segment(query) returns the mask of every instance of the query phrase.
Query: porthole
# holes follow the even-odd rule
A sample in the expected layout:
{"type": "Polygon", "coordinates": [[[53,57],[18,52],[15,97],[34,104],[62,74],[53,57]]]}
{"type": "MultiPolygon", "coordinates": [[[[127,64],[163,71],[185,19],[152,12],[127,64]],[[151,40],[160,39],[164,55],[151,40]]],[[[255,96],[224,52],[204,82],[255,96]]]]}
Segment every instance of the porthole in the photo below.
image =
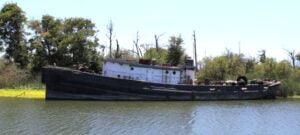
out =
{"type": "Polygon", "coordinates": [[[134,70],[133,66],[132,68],[131,66],[131,70],[134,70]]]}
{"type": "Polygon", "coordinates": [[[177,74],[176,73],[176,71],[173,71],[173,75],[177,74]]]}
{"type": "Polygon", "coordinates": [[[117,75],[118,78],[120,78],[120,75],[117,75]]]}
{"type": "Polygon", "coordinates": [[[170,73],[168,72],[170,71],[165,71],[166,74],[170,73]]]}

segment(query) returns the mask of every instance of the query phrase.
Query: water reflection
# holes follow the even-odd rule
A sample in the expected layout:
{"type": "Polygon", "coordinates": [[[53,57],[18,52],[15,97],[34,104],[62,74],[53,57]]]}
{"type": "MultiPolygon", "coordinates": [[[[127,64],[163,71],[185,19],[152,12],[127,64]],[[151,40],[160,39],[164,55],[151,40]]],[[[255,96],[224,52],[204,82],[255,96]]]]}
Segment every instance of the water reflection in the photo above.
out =
{"type": "Polygon", "coordinates": [[[201,102],[103,102],[81,101],[53,101],[35,100],[0,98],[0,133],[3,134],[93,134],[185,134],[287,134],[297,134],[300,130],[300,102],[297,100],[278,100],[256,101],[231,101],[221,102],[217,101],[207,102],[199,101],[201,102]]]}

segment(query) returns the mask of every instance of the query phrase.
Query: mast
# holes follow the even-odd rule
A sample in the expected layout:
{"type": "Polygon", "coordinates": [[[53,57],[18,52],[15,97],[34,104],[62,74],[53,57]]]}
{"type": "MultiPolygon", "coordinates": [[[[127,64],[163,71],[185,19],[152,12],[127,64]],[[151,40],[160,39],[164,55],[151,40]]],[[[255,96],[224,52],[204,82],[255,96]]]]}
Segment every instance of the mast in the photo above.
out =
{"type": "Polygon", "coordinates": [[[194,56],[195,60],[196,72],[198,69],[197,56],[197,49],[196,40],[195,29],[193,32],[194,46],[194,56]]]}

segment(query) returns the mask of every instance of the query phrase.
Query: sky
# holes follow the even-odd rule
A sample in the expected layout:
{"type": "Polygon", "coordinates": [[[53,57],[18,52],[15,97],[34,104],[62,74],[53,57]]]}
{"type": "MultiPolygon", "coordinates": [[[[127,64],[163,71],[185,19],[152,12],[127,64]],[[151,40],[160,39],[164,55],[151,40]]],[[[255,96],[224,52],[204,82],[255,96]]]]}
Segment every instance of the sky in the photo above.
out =
{"type": "Polygon", "coordinates": [[[193,39],[192,35],[194,30],[196,31],[197,43],[198,60],[206,56],[215,56],[223,54],[226,48],[236,53],[240,52],[245,54],[248,57],[258,57],[259,51],[265,49],[268,57],[273,57],[278,60],[289,59],[285,50],[295,50],[300,53],[300,0],[147,0],[70,0],[0,0],[1,7],[6,3],[13,2],[18,4],[25,12],[28,19],[41,19],[43,15],[50,15],[62,19],[70,17],[81,17],[91,19],[96,25],[98,31],[97,35],[100,40],[100,44],[108,45],[106,25],[112,20],[115,28],[115,36],[119,41],[121,48],[132,49],[134,40],[136,36],[137,31],[139,31],[141,45],[145,43],[154,45],[154,34],[162,35],[159,42],[162,46],[167,47],[169,37],[181,35],[184,40],[184,44],[185,52],[192,57],[193,53],[193,39]]]}

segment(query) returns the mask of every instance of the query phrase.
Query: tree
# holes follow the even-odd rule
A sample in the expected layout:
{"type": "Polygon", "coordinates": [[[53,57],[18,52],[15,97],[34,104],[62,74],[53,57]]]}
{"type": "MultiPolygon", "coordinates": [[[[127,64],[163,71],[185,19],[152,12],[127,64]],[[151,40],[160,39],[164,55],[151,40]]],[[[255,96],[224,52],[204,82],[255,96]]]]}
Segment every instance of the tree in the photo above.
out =
{"type": "Polygon", "coordinates": [[[182,47],[183,41],[183,40],[180,35],[179,37],[178,35],[178,37],[173,36],[171,37],[170,37],[168,50],[167,57],[167,62],[174,66],[176,66],[182,62],[182,57],[184,53],[184,51],[182,47]]]}
{"type": "Polygon", "coordinates": [[[149,50],[148,48],[144,54],[144,58],[147,59],[152,59],[150,60],[154,59],[156,60],[156,64],[162,64],[166,63],[167,51],[166,49],[160,48],[159,49],[157,52],[156,48],[149,48],[149,50]]]}
{"type": "Polygon", "coordinates": [[[254,71],[255,65],[257,64],[255,58],[248,58],[246,59],[245,68],[245,73],[255,72],[254,71]]]}
{"type": "Polygon", "coordinates": [[[97,57],[101,56],[97,52],[96,48],[100,45],[98,43],[98,39],[95,34],[96,34],[95,25],[91,20],[82,18],[69,18],[64,21],[63,28],[64,37],[60,43],[59,47],[60,51],[64,52],[63,58],[60,60],[62,60],[67,63],[63,65],[68,66],[81,63],[85,64],[96,61],[97,57]]]}
{"type": "Polygon", "coordinates": [[[116,43],[117,47],[115,53],[115,58],[121,58],[120,52],[119,43],[117,39],[116,38],[116,43]]]}
{"type": "Polygon", "coordinates": [[[120,55],[121,59],[126,60],[136,60],[136,56],[135,58],[133,51],[132,53],[132,50],[129,50],[124,49],[120,50],[120,55]]]}
{"type": "Polygon", "coordinates": [[[283,60],[279,62],[276,67],[276,72],[278,76],[278,79],[283,79],[289,77],[292,72],[292,68],[293,68],[289,61],[285,60],[283,60]]]}
{"type": "Polygon", "coordinates": [[[0,14],[0,48],[2,51],[4,47],[6,52],[5,57],[10,63],[15,62],[19,67],[24,68],[26,67],[29,62],[28,49],[26,45],[24,26],[26,19],[24,11],[16,4],[12,3],[8,4],[5,4],[3,8],[1,9],[0,14]]]}
{"type": "Polygon", "coordinates": [[[277,75],[276,76],[277,72],[276,74],[277,63],[275,59],[273,58],[266,58],[265,61],[265,63],[263,63],[264,72],[264,76],[265,78],[276,79],[277,75]]]}
{"type": "Polygon", "coordinates": [[[139,32],[137,32],[136,38],[137,39],[133,40],[134,46],[135,44],[136,51],[138,58],[142,57],[142,53],[139,47],[139,32]]]}
{"type": "Polygon", "coordinates": [[[260,52],[259,57],[259,59],[261,63],[265,63],[266,57],[266,50],[260,50],[262,51],[258,51],[260,52]]]}
{"type": "Polygon", "coordinates": [[[297,60],[300,61],[300,54],[299,52],[296,56],[297,60]]]}
{"type": "Polygon", "coordinates": [[[112,58],[112,47],[113,35],[114,27],[112,22],[110,19],[109,25],[108,23],[107,28],[108,34],[106,35],[109,40],[109,58],[112,58]]]}
{"type": "Polygon", "coordinates": [[[290,57],[292,64],[293,68],[297,67],[296,66],[295,64],[296,60],[296,57],[295,50],[289,51],[290,50],[286,50],[288,54],[289,58],[290,57]]]}
{"type": "Polygon", "coordinates": [[[157,53],[159,50],[159,38],[164,34],[159,34],[161,35],[154,35],[155,41],[155,45],[157,53]]]}
{"type": "Polygon", "coordinates": [[[28,27],[34,31],[34,36],[29,40],[30,42],[30,49],[32,54],[33,60],[32,59],[33,65],[33,67],[32,67],[34,71],[40,71],[41,68],[46,65],[51,64],[49,65],[60,64],[59,60],[62,54],[59,54],[59,45],[63,37],[62,27],[62,22],[60,19],[56,19],[53,17],[48,15],[44,15],[41,21],[37,20],[33,20],[28,23],[28,27]]]}
{"type": "Polygon", "coordinates": [[[296,59],[300,61],[300,54],[299,52],[296,56],[296,59]]]}
{"type": "Polygon", "coordinates": [[[207,79],[220,80],[224,80],[228,74],[229,65],[228,64],[228,60],[226,56],[217,56],[219,57],[209,58],[211,57],[204,58],[204,65],[203,69],[201,69],[198,73],[198,79],[201,80],[207,79]]]}

